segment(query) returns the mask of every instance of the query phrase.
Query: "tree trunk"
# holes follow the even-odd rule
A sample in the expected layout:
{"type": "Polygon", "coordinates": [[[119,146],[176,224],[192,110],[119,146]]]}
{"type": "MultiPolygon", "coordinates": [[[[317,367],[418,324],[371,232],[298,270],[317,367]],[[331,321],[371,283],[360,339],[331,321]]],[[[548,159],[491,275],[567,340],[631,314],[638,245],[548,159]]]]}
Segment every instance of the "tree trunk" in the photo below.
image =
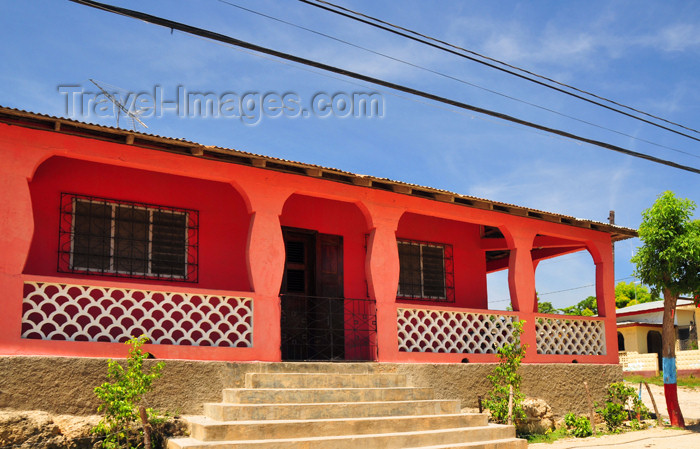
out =
{"type": "Polygon", "coordinates": [[[669,417],[672,426],[684,428],[684,421],[678,401],[676,373],[675,345],[676,339],[674,320],[677,299],[677,295],[672,294],[670,290],[664,288],[663,292],[664,296],[664,307],[662,337],[662,362],[664,385],[664,390],[669,417]]]}

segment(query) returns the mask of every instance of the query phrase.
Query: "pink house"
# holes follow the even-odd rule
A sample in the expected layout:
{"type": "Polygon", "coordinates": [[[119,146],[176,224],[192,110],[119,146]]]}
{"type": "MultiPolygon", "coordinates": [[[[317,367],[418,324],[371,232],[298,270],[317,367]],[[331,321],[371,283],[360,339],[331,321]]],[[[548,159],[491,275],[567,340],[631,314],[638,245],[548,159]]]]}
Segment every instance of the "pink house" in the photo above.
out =
{"type": "Polygon", "coordinates": [[[237,361],[324,360],[361,360],[428,363],[494,362],[497,346],[511,338],[514,320],[525,320],[522,341],[528,345],[525,363],[618,363],[615,310],[612,243],[637,235],[632,229],[515,206],[426,187],[232,150],[0,107],[1,206],[0,235],[3,250],[0,256],[0,355],[120,356],[128,336],[146,334],[152,342],[147,349],[158,358],[237,361]],[[535,271],[540,261],[579,251],[588,251],[594,261],[599,317],[577,317],[538,314],[535,296],[535,271]],[[486,274],[507,269],[512,312],[488,310],[486,274]]]}

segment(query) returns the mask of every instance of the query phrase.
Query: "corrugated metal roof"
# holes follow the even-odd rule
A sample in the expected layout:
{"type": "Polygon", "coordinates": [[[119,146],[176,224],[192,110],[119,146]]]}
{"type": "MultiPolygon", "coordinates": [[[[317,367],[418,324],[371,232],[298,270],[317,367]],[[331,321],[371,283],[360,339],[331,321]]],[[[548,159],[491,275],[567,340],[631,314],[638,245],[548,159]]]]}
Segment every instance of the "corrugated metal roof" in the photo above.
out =
{"type": "Polygon", "coordinates": [[[206,146],[186,139],[169,137],[124,129],[0,106],[0,122],[99,139],[116,141],[146,148],[174,151],[202,157],[210,156],[224,162],[238,163],[261,168],[283,171],[371,188],[387,190],[402,194],[407,194],[424,198],[484,209],[606,232],[612,234],[613,242],[637,236],[636,230],[607,223],[579,218],[461,194],[441,189],[379,177],[358,174],[334,168],[215,146],[206,146]]]}
{"type": "MultiPolygon", "coordinates": [[[[664,300],[659,300],[650,302],[638,304],[622,308],[616,310],[617,315],[632,313],[643,313],[653,311],[656,309],[664,309],[664,300]]],[[[685,299],[678,299],[677,303],[677,307],[682,306],[692,305],[694,301],[685,299]]]]}

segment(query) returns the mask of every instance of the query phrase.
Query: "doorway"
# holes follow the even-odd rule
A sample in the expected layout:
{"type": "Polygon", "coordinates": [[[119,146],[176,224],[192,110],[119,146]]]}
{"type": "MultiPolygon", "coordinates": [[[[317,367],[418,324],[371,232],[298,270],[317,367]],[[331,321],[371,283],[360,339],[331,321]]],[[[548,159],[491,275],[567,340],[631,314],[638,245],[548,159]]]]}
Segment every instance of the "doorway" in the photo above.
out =
{"type": "Polygon", "coordinates": [[[656,331],[649,331],[647,334],[647,353],[656,353],[658,361],[658,368],[661,372],[662,368],[662,336],[660,332],[656,331]]]}
{"type": "Polygon", "coordinates": [[[345,359],[345,315],[343,283],[343,236],[318,233],[312,230],[292,228],[283,228],[283,236],[286,250],[285,267],[281,291],[281,342],[282,360],[287,361],[321,360],[328,361],[345,359]]]}

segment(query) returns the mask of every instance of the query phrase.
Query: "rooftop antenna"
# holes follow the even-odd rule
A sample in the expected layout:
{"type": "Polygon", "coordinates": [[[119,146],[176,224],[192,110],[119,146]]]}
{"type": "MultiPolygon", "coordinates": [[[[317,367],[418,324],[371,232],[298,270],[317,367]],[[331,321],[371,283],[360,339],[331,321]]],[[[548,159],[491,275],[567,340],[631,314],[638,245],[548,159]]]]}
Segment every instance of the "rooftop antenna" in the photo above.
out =
{"type": "Polygon", "coordinates": [[[107,91],[94,80],[89,78],[89,81],[93,83],[114,105],[116,110],[116,115],[117,127],[119,127],[119,123],[120,113],[122,112],[130,119],[131,123],[132,130],[136,131],[136,122],[148,129],[148,126],[140,120],[137,113],[129,111],[122,103],[107,91]]]}

